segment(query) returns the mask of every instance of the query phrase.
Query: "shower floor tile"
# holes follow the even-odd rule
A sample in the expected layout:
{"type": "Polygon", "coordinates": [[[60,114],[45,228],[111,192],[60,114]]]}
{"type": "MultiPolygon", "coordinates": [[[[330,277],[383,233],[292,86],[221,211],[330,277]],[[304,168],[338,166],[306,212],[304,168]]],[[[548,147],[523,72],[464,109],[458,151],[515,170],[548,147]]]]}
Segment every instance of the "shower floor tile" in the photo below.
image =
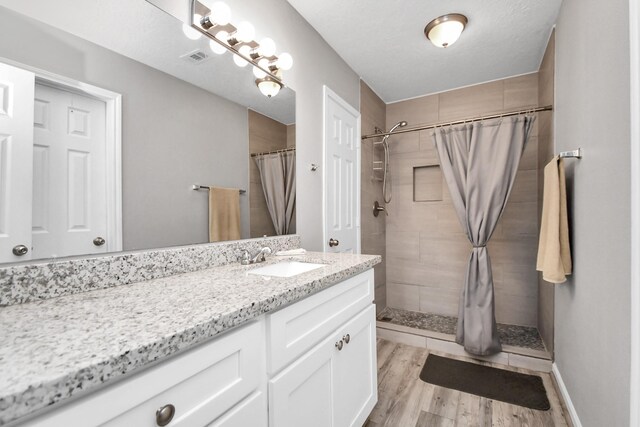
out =
{"type": "MultiPolygon", "coordinates": [[[[387,307],[378,314],[377,320],[383,322],[450,335],[455,335],[456,331],[457,317],[444,316],[428,313],[423,313],[387,307]]],[[[541,351],[546,351],[542,340],[537,329],[538,328],[504,324],[498,324],[498,332],[502,344],[507,345],[541,351]]]]}

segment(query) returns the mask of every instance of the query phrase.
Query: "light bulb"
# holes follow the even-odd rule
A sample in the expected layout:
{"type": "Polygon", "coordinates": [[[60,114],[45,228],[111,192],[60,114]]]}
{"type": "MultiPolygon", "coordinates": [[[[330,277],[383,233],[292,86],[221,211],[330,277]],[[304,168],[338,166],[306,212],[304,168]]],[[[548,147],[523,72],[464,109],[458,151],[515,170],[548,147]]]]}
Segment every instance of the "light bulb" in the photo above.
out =
{"type": "Polygon", "coordinates": [[[258,68],[254,66],[253,69],[253,73],[256,78],[261,79],[265,77],[266,77],[267,74],[265,72],[258,68]]]}
{"type": "Polygon", "coordinates": [[[270,38],[265,38],[261,40],[260,39],[258,50],[259,55],[265,57],[270,57],[274,55],[276,51],[276,45],[274,41],[270,38]]]}
{"type": "Polygon", "coordinates": [[[212,40],[210,40],[209,45],[211,50],[215,53],[220,55],[225,53],[228,50],[223,47],[223,46],[216,42],[212,40]]]}
{"type": "MultiPolygon", "coordinates": [[[[241,67],[245,67],[249,63],[239,55],[234,55],[234,61],[237,66],[241,67]]],[[[240,54],[247,56],[249,56],[251,49],[248,45],[244,45],[242,46],[241,46],[239,50],[238,50],[240,54]]]]}
{"type": "Polygon", "coordinates": [[[255,30],[253,26],[249,21],[243,21],[238,24],[236,33],[234,35],[237,40],[241,42],[247,43],[252,41],[255,35],[255,30]]]}
{"type": "Polygon", "coordinates": [[[219,1],[221,2],[215,2],[211,7],[211,11],[210,20],[216,24],[221,25],[226,25],[230,22],[231,16],[231,12],[229,7],[226,3],[219,1]]]}
{"type": "Polygon", "coordinates": [[[266,69],[269,69],[270,62],[268,59],[264,58],[263,58],[258,61],[258,65],[266,69]]]}
{"type": "MultiPolygon", "coordinates": [[[[266,77],[266,73],[260,69],[256,67],[254,67],[253,72],[255,76],[259,79],[266,77]]],[[[257,62],[259,66],[265,69],[269,69],[269,62],[270,61],[265,58],[264,58],[257,62]]]]}
{"type": "Polygon", "coordinates": [[[277,64],[276,64],[279,69],[284,70],[290,70],[292,67],[293,63],[293,59],[291,55],[289,53],[283,52],[278,57],[277,64]]]}
{"type": "MultiPolygon", "coordinates": [[[[200,39],[202,35],[200,32],[193,28],[189,25],[183,23],[182,27],[183,33],[184,33],[186,37],[192,40],[196,40],[200,39]]],[[[198,22],[199,24],[200,20],[198,18],[196,21],[196,17],[199,17],[199,15],[195,15],[194,18],[194,22],[198,22]]]]}
{"type": "Polygon", "coordinates": [[[227,31],[220,31],[215,35],[216,39],[217,39],[225,43],[226,44],[228,44],[229,34],[227,31]]]}

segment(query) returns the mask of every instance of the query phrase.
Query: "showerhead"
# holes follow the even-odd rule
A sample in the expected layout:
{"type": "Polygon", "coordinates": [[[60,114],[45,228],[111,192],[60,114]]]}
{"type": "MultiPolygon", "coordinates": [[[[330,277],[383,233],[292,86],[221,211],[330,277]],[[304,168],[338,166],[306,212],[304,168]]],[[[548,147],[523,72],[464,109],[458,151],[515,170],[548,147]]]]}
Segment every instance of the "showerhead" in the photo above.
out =
{"type": "Polygon", "coordinates": [[[400,121],[391,128],[388,133],[392,133],[393,131],[399,127],[403,127],[407,125],[407,122],[405,121],[400,121]]]}

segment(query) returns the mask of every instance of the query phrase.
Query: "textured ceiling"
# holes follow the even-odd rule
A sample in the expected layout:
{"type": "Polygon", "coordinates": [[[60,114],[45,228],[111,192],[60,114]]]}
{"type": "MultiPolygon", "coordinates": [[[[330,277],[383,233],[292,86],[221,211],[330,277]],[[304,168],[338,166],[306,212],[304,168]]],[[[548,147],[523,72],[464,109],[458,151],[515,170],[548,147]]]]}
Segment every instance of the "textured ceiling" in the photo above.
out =
{"type": "Polygon", "coordinates": [[[516,75],[537,71],[562,0],[405,0],[401,1],[361,0],[287,0],[300,13],[386,103],[516,75]],[[423,31],[428,21],[447,13],[462,13],[468,17],[469,23],[458,42],[446,49],[436,48],[425,37],[423,31]]]}
{"type": "Polygon", "coordinates": [[[295,93],[288,88],[269,100],[259,92],[254,82],[255,78],[249,66],[239,69],[233,62],[231,54],[215,55],[209,50],[207,41],[203,38],[197,41],[187,39],[183,34],[181,22],[144,0],[28,0],[0,0],[0,5],[70,33],[164,72],[287,124],[295,123],[295,93]],[[210,59],[200,64],[193,64],[180,59],[183,54],[199,49],[211,55],[210,59]]]}

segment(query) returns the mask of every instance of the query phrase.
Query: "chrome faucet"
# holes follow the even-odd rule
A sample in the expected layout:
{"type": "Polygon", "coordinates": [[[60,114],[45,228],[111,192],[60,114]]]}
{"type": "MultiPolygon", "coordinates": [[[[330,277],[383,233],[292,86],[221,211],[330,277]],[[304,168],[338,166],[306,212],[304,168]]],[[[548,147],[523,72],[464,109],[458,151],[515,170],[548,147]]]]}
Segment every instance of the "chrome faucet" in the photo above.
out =
{"type": "Polygon", "coordinates": [[[247,265],[264,262],[266,260],[266,256],[272,253],[272,249],[268,247],[264,247],[258,251],[254,256],[251,256],[247,250],[244,250],[239,259],[241,265],[247,265]]]}

